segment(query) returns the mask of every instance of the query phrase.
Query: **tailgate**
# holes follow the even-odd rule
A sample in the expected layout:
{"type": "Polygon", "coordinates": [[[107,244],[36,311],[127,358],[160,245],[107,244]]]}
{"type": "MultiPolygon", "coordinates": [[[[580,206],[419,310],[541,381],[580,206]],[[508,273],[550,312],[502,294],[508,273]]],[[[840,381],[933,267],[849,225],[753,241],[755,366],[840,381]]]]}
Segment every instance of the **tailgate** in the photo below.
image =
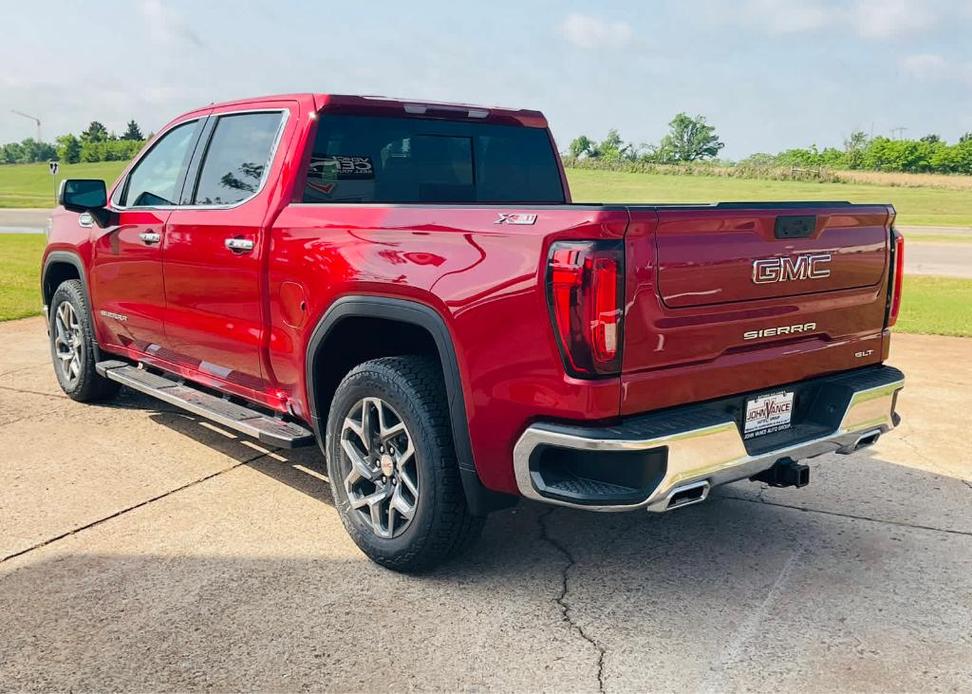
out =
{"type": "Polygon", "coordinates": [[[887,300],[888,250],[893,209],[885,205],[853,205],[846,203],[731,204],[705,206],[633,207],[625,243],[627,271],[624,334],[622,412],[626,414],[756,390],[879,362],[883,353],[883,329],[887,300]]]}
{"type": "Polygon", "coordinates": [[[654,241],[657,251],[658,283],[660,295],[667,306],[682,307],[772,299],[877,285],[883,279],[889,239],[886,207],[852,212],[845,210],[724,210],[717,214],[662,209],[654,241]]]}

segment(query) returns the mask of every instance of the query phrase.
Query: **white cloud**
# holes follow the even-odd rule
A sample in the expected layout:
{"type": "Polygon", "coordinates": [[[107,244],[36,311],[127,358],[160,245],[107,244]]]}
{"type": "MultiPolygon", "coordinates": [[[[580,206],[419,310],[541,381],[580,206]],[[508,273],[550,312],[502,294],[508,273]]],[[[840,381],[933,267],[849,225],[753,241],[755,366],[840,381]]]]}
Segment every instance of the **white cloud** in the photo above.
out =
{"type": "Polygon", "coordinates": [[[916,2],[912,0],[857,0],[849,14],[849,18],[860,36],[865,38],[886,39],[921,32],[937,23],[939,16],[935,11],[935,7],[930,3],[916,2]]]}
{"type": "Polygon", "coordinates": [[[625,22],[620,21],[614,22],[606,21],[593,16],[572,12],[566,17],[559,27],[561,35],[570,43],[581,48],[590,49],[605,45],[621,46],[627,44],[632,39],[633,33],[631,26],[625,22]]]}
{"type": "Polygon", "coordinates": [[[170,45],[182,42],[187,42],[199,47],[203,47],[203,42],[199,36],[189,25],[182,16],[165,5],[159,0],[142,0],[139,5],[139,9],[147,25],[150,39],[157,44],[170,45]]]}
{"type": "Polygon", "coordinates": [[[961,7],[952,0],[855,0],[841,3],[829,0],[746,0],[739,7],[731,10],[725,8],[719,13],[723,21],[759,27],[769,34],[783,34],[808,32],[850,30],[860,38],[878,40],[915,35],[928,29],[951,16],[961,14],[961,7]]]}
{"type": "Polygon", "coordinates": [[[938,80],[963,82],[972,85],[972,63],[957,63],[949,61],[939,54],[924,53],[905,56],[899,60],[899,66],[905,74],[920,80],[938,80]]]}

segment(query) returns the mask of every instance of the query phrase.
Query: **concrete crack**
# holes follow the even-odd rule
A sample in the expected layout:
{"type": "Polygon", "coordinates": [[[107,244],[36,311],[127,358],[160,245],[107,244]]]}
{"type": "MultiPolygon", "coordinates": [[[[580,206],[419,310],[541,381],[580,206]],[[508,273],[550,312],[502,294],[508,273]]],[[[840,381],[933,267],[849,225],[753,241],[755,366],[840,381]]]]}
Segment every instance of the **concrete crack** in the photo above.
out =
{"type": "Polygon", "coordinates": [[[217,477],[240,467],[257,461],[269,455],[268,453],[262,453],[251,458],[241,461],[217,471],[191,481],[178,487],[137,503],[106,516],[81,526],[72,529],[0,558],[0,564],[49,545],[53,543],[94,527],[182,491],[217,477]]]}
{"type": "Polygon", "coordinates": [[[790,505],[764,500],[759,500],[728,495],[721,495],[720,499],[732,500],[755,504],[761,504],[805,512],[866,521],[903,527],[972,537],[972,532],[942,528],[917,524],[832,511],[790,505]]]}
{"type": "Polygon", "coordinates": [[[62,395],[13,387],[0,385],[0,390],[3,390],[16,393],[35,395],[55,399],[64,400],[68,399],[66,395],[62,395]]]}
{"type": "Polygon", "coordinates": [[[567,598],[569,590],[568,575],[572,567],[576,564],[576,560],[570,551],[550,534],[546,521],[555,511],[557,507],[552,507],[537,518],[540,529],[540,537],[563,555],[567,560],[561,572],[561,587],[559,595],[554,598],[560,608],[563,621],[583,639],[589,643],[598,653],[596,674],[600,692],[605,692],[604,673],[604,665],[606,650],[576,622],[572,618],[570,605],[567,598]]]}

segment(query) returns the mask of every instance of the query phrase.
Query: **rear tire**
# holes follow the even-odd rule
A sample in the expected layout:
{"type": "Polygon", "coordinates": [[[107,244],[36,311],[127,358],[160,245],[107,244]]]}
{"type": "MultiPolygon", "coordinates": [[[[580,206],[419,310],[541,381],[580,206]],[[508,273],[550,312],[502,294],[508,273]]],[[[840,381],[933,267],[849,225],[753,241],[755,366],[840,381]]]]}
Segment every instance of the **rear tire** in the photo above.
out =
{"type": "Polygon", "coordinates": [[[327,467],[335,503],[343,524],[358,547],[375,562],[395,571],[412,572],[428,569],[459,553],[479,537],[485,519],[470,514],[462,488],[453,442],[445,392],[440,369],[435,361],[418,355],[376,359],[357,366],[342,380],[332,400],[326,430],[327,467]]]}
{"type": "Polygon", "coordinates": [[[112,398],[119,392],[120,384],[101,377],[95,370],[97,347],[86,296],[80,280],[74,279],[60,283],[53,296],[49,308],[48,323],[51,354],[56,376],[61,388],[71,399],[81,402],[94,402],[112,398]]]}

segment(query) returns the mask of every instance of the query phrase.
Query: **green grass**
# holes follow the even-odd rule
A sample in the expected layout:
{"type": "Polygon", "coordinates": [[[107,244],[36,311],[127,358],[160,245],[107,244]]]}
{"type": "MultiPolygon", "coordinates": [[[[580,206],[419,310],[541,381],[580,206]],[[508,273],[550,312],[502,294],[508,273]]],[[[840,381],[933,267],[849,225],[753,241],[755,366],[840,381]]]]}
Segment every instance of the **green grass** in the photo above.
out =
{"type": "MultiPolygon", "coordinates": [[[[23,165],[0,165],[0,208],[50,208],[54,206],[54,183],[47,164],[25,164],[23,165]]],[[[56,178],[58,182],[65,178],[86,178],[105,179],[110,186],[117,178],[127,163],[116,161],[68,165],[62,165],[56,178]]]]}
{"type": "Polygon", "coordinates": [[[0,234],[0,321],[16,319],[41,313],[42,301],[40,294],[40,261],[46,241],[45,236],[38,234],[0,234]]]}
{"type": "Polygon", "coordinates": [[[972,280],[906,275],[904,281],[901,312],[895,330],[899,332],[947,335],[972,337],[972,280]]]}
{"type": "Polygon", "coordinates": [[[906,244],[923,243],[950,244],[961,244],[972,243],[972,235],[944,234],[938,234],[932,233],[926,234],[922,233],[920,234],[910,233],[906,235],[906,244]]]}
{"type": "Polygon", "coordinates": [[[853,202],[893,203],[898,213],[897,221],[899,225],[931,226],[972,226],[972,194],[967,190],[954,190],[935,188],[911,188],[881,185],[760,180],[722,177],[627,173],[574,169],[567,170],[574,201],[583,202],[707,202],[753,200],[845,200],[853,202]]]}

